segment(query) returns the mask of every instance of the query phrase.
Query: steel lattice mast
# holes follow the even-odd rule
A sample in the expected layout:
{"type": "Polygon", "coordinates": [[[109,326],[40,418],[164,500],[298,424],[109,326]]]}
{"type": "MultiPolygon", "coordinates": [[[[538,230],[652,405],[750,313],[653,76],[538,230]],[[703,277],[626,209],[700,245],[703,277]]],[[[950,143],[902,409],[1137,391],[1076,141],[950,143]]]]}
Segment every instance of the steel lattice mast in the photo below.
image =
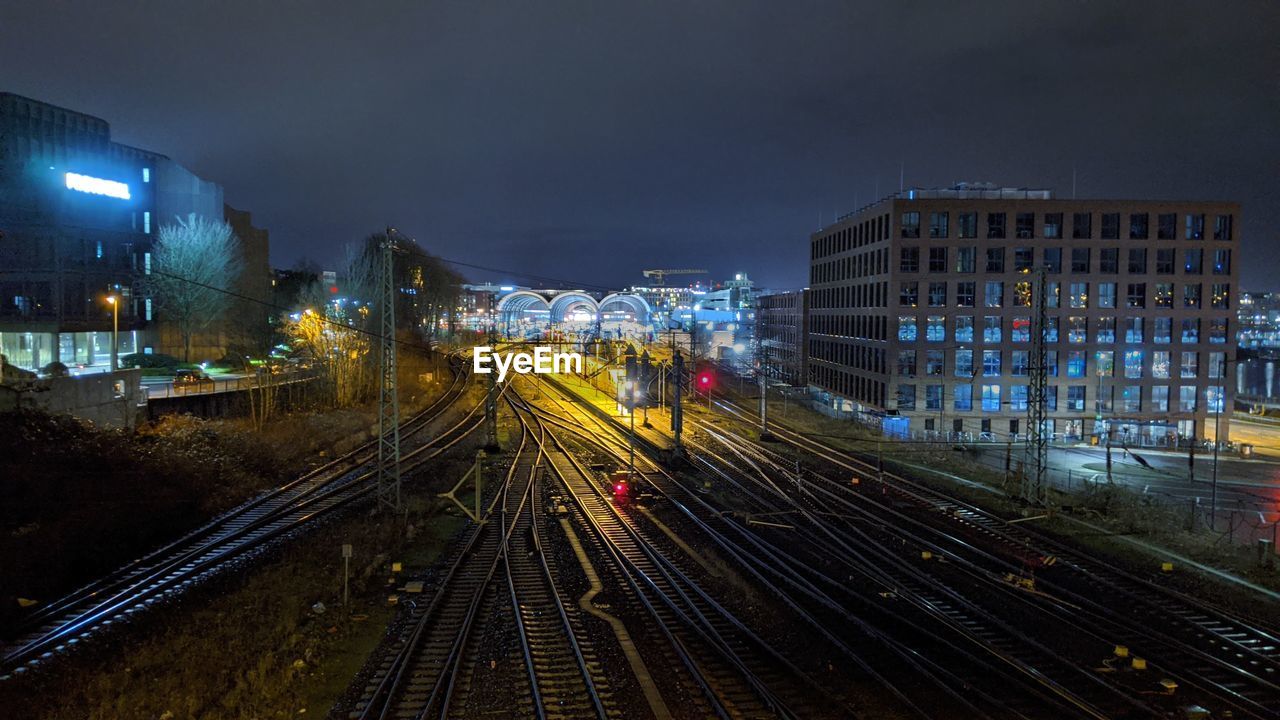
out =
{"type": "Polygon", "coordinates": [[[397,351],[395,339],[395,316],[396,284],[394,278],[394,229],[388,227],[381,246],[381,270],[379,274],[379,302],[381,306],[380,360],[379,375],[379,422],[377,489],[379,506],[398,512],[401,504],[400,487],[401,478],[400,467],[399,409],[397,386],[397,351]]]}
{"type": "Polygon", "coordinates": [[[1032,312],[1030,333],[1031,345],[1029,364],[1029,388],[1027,410],[1026,452],[1027,460],[1022,487],[1023,500],[1036,505],[1044,504],[1047,498],[1047,489],[1044,482],[1047,462],[1048,439],[1045,432],[1047,417],[1047,376],[1045,339],[1047,294],[1046,267],[1042,266],[1030,270],[1030,285],[1032,312]]]}

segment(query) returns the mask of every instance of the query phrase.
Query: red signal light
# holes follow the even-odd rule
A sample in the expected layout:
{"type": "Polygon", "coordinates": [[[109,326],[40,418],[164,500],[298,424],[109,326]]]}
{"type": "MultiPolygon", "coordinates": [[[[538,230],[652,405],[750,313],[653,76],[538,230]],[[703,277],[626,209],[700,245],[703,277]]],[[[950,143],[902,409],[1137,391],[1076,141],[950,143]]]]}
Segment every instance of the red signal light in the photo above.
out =
{"type": "Polygon", "coordinates": [[[710,389],[713,384],[713,376],[709,371],[705,371],[697,375],[698,387],[702,389],[710,389]]]}

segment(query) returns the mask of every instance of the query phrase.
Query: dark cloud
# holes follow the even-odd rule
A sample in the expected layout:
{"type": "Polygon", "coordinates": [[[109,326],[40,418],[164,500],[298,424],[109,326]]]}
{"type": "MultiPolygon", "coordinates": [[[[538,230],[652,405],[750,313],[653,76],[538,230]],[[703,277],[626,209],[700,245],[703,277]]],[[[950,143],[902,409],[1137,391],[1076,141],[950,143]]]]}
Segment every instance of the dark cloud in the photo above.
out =
{"type": "Polygon", "coordinates": [[[229,202],[248,208],[272,231],[274,262],[287,265],[303,254],[329,262],[343,243],[391,222],[443,256],[598,284],[638,282],[643,267],[707,266],[721,276],[743,269],[772,285],[800,285],[805,280],[806,236],[818,223],[906,183],[931,186],[966,179],[1051,187],[1069,196],[1074,166],[1080,196],[1233,199],[1245,204],[1245,285],[1274,288],[1280,257],[1270,252],[1280,206],[1272,186],[1280,163],[1279,5],[1259,2],[697,3],[250,2],[180,3],[6,2],[0,12],[0,83],[6,88],[105,117],[119,140],[165,152],[226,187],[229,202]]]}

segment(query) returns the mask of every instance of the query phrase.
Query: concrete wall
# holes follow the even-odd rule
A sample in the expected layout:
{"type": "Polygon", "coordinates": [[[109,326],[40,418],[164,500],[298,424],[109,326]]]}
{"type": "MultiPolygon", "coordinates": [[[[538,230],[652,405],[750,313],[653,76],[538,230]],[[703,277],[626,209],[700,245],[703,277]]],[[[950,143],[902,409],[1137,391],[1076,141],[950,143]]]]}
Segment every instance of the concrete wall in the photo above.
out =
{"type": "Polygon", "coordinates": [[[0,411],[11,411],[19,409],[35,409],[51,414],[67,414],[102,426],[134,428],[146,412],[146,394],[140,389],[141,370],[130,369],[114,372],[13,382],[0,385],[0,411]]]}

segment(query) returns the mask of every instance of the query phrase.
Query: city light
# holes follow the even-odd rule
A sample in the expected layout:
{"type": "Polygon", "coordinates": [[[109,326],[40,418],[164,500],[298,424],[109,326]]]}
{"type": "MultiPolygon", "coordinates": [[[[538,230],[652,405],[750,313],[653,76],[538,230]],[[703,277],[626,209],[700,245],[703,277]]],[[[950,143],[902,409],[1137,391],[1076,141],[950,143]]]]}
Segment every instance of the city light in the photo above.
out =
{"type": "Polygon", "coordinates": [[[93,177],[76,173],[66,172],[65,177],[66,188],[76,191],[127,200],[131,198],[129,187],[126,183],[93,177]]]}

